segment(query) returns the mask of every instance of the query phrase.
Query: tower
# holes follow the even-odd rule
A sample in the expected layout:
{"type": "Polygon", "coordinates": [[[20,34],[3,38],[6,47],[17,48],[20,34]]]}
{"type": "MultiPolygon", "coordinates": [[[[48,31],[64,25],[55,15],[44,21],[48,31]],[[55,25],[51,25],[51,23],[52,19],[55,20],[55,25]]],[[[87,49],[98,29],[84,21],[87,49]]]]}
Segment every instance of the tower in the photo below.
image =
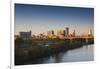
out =
{"type": "Polygon", "coordinates": [[[90,29],[88,35],[91,36],[92,36],[92,29],[90,29]]]}
{"type": "Polygon", "coordinates": [[[65,36],[68,37],[69,35],[69,28],[67,26],[65,29],[65,36]]]}
{"type": "Polygon", "coordinates": [[[73,33],[73,37],[75,37],[76,34],[74,29],[73,33]]]}
{"type": "Polygon", "coordinates": [[[54,30],[50,30],[52,31],[47,31],[47,35],[50,39],[51,38],[54,36],[54,30]]]}

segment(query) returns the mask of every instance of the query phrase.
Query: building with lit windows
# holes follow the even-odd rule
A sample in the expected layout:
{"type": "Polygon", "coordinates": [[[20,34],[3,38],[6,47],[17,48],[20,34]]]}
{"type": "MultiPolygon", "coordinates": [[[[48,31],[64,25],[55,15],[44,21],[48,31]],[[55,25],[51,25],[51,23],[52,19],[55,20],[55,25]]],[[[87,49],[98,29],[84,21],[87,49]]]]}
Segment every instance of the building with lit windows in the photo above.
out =
{"type": "Polygon", "coordinates": [[[52,29],[51,31],[47,31],[47,37],[49,38],[53,38],[54,34],[54,31],[52,29]]]}

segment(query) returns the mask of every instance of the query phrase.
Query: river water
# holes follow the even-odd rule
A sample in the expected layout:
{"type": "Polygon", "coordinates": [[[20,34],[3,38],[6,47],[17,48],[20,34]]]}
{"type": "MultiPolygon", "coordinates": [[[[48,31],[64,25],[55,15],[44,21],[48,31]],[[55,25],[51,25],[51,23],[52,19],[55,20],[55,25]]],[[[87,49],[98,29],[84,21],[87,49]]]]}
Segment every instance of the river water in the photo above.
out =
{"type": "MultiPolygon", "coordinates": [[[[94,59],[94,45],[93,44],[91,45],[86,45],[80,48],[69,50],[65,52],[60,53],[55,55],[44,58],[40,59],[39,60],[34,62],[35,61],[31,61],[31,64],[42,64],[53,63],[57,63],[70,62],[74,62],[87,61],[93,61],[94,59]]],[[[29,62],[29,64],[30,64],[30,63],[29,62]]]]}

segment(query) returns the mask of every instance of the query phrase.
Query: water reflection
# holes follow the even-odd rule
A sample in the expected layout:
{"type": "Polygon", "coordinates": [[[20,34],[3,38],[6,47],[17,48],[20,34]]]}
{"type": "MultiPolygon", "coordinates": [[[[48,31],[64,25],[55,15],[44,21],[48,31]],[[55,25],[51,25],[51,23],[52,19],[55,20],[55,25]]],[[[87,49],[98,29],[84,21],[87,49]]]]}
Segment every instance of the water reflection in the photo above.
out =
{"type": "Polygon", "coordinates": [[[87,46],[83,46],[83,47],[71,50],[68,50],[68,51],[57,54],[44,58],[38,59],[39,60],[29,62],[29,63],[34,64],[41,64],[50,63],[54,63],[67,62],[71,62],[84,61],[93,61],[94,59],[94,45],[85,45],[87,46]]]}
{"type": "Polygon", "coordinates": [[[61,62],[63,57],[65,53],[66,52],[61,52],[63,53],[56,54],[52,57],[55,61],[53,62],[57,63],[61,62]]]}

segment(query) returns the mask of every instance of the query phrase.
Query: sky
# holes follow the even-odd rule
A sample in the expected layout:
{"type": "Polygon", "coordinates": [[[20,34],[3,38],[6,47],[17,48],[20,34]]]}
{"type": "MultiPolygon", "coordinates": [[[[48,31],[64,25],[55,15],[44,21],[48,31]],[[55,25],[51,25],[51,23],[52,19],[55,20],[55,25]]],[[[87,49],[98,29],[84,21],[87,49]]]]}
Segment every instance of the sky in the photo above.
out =
{"type": "Polygon", "coordinates": [[[54,30],[55,31],[59,30],[63,30],[66,28],[64,27],[69,27],[70,34],[71,33],[75,30],[77,35],[80,35],[84,33],[89,31],[91,28],[94,33],[94,8],[78,7],[61,6],[57,6],[43,5],[26,4],[15,4],[15,27],[14,25],[15,29],[15,34],[19,34],[19,32],[26,31],[30,31],[31,29],[32,33],[33,34],[37,35],[37,34],[45,32],[43,33],[45,33],[50,30],[54,30]]]}

